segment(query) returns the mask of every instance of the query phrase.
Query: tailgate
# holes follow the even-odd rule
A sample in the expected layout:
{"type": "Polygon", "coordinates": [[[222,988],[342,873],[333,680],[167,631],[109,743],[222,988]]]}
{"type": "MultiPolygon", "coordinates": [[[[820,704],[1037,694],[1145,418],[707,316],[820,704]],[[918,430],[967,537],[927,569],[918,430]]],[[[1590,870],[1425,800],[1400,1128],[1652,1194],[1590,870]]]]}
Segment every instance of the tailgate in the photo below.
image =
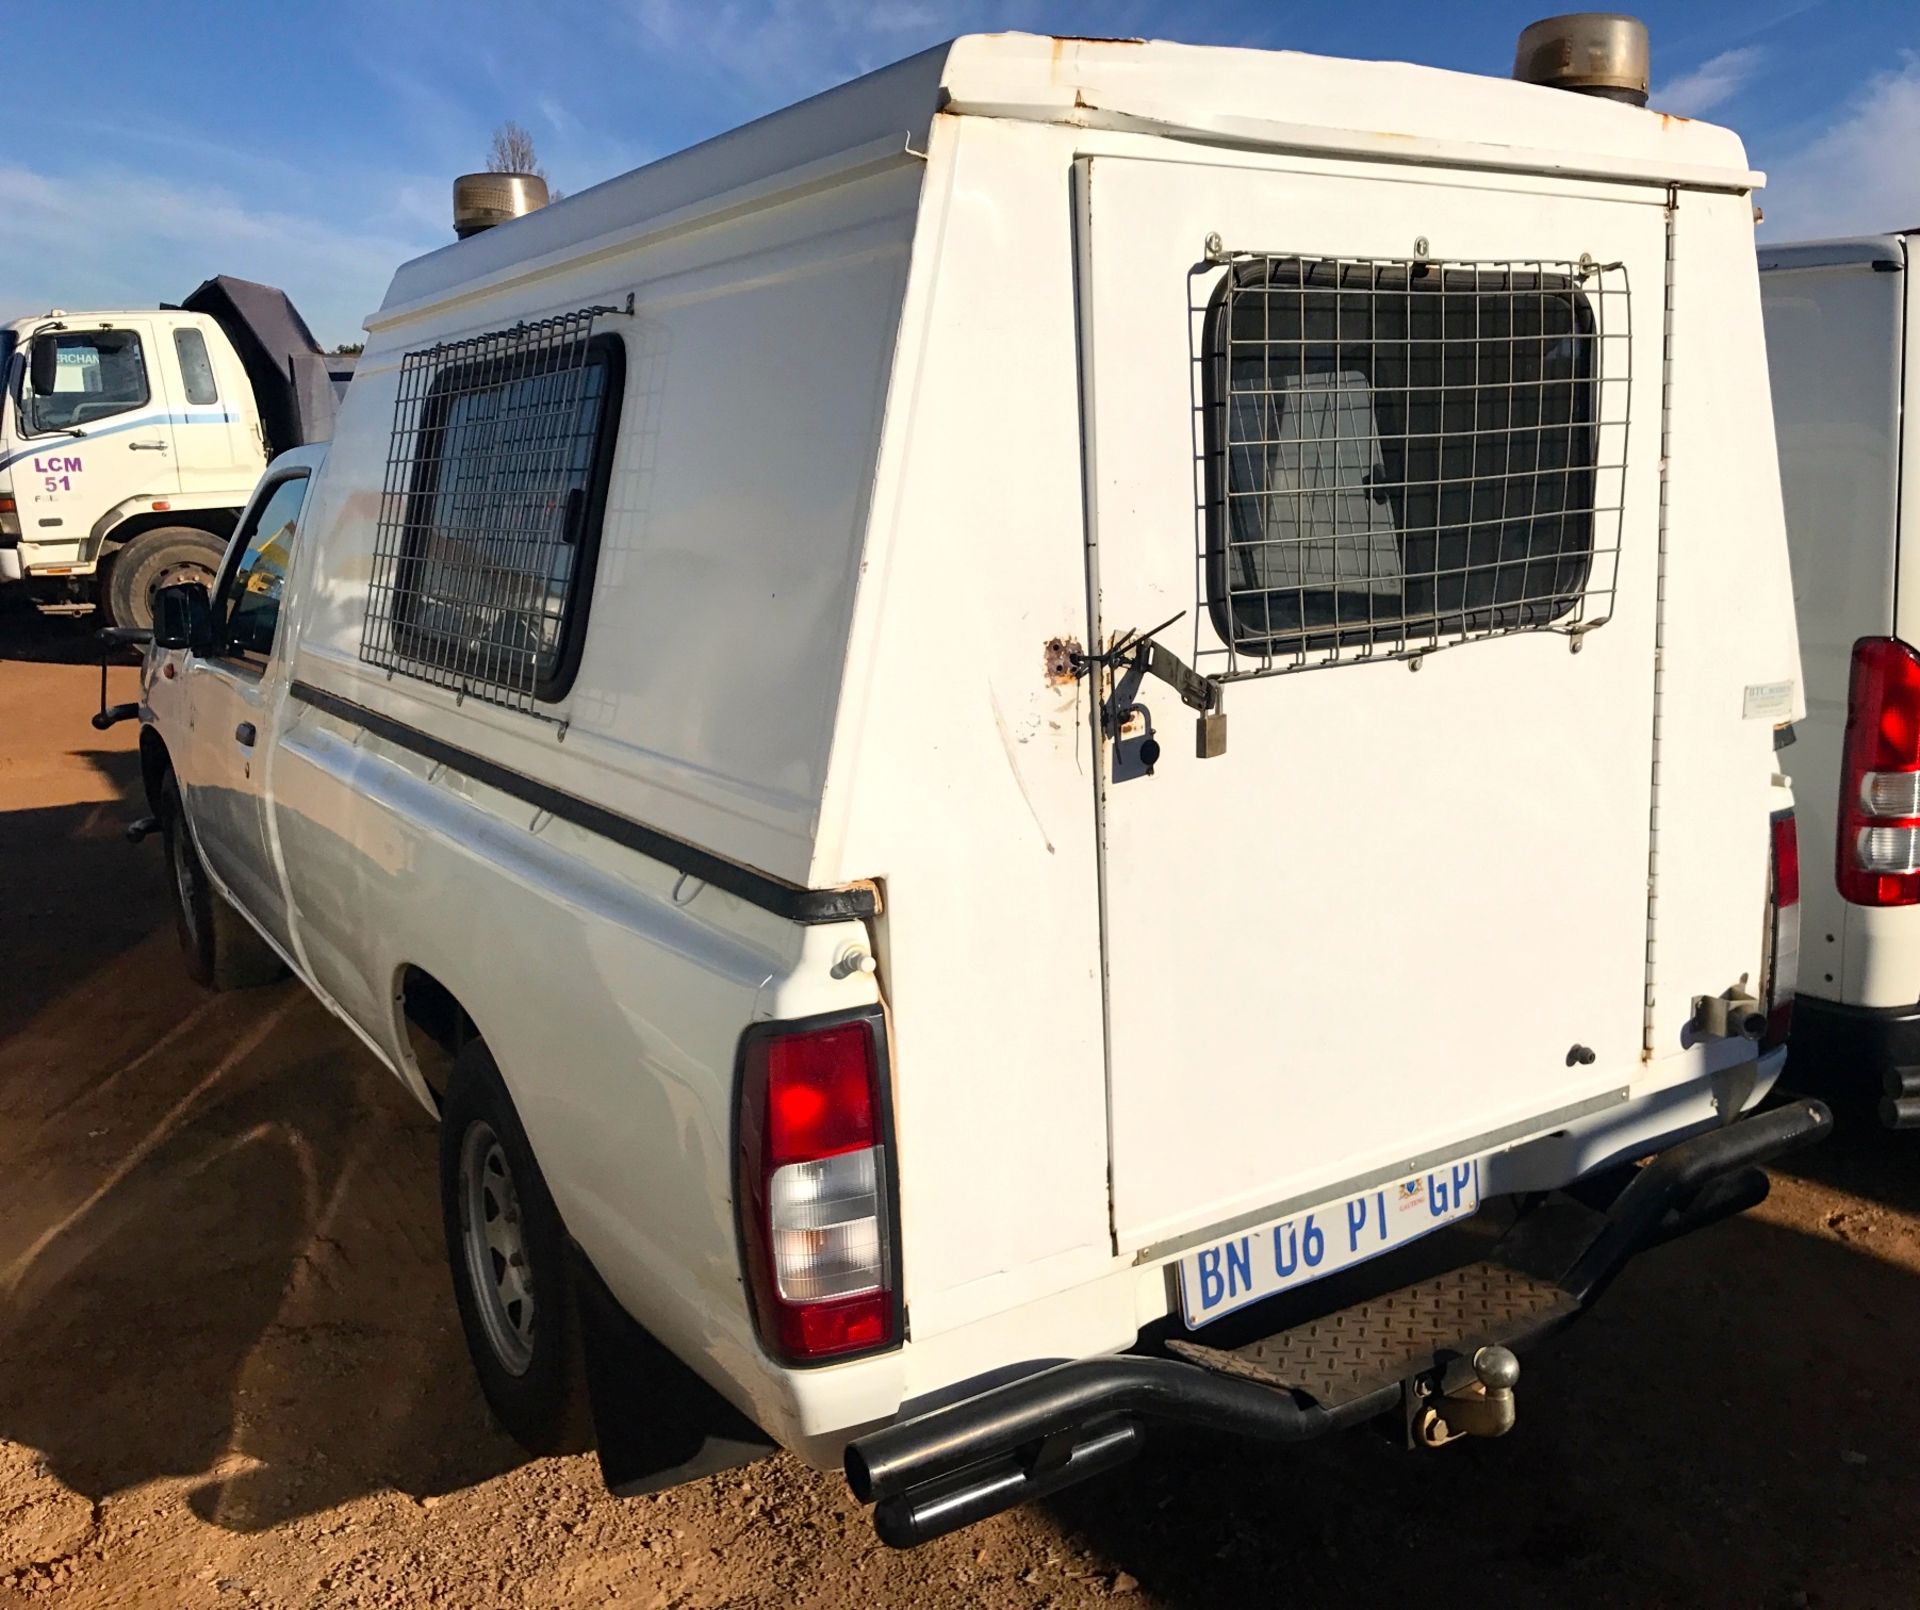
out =
{"type": "Polygon", "coordinates": [[[1432,172],[1383,177],[1092,157],[1076,168],[1095,639],[1101,643],[1178,618],[1157,641],[1224,687],[1225,752],[1201,759],[1191,712],[1165,679],[1107,676],[1100,789],[1112,1213],[1119,1250],[1156,1252],[1534,1133],[1623,1098],[1644,1046],[1658,540],[1663,192],[1432,172]]]}

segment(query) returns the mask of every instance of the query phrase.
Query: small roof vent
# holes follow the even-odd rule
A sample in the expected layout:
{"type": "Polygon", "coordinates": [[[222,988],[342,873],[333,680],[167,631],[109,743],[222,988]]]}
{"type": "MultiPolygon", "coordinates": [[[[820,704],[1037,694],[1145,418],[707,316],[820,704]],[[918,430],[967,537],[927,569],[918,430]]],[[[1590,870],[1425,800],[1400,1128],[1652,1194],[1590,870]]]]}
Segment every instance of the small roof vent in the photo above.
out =
{"type": "Polygon", "coordinates": [[[453,182],[453,222],[456,235],[462,239],[546,206],[549,198],[545,179],[525,173],[481,172],[461,175],[453,182]]]}
{"type": "Polygon", "coordinates": [[[1648,98],[1650,63],[1649,31],[1640,19],[1620,13],[1585,12],[1554,16],[1530,24],[1520,33],[1512,76],[1518,80],[1645,106],[1648,98]]]}

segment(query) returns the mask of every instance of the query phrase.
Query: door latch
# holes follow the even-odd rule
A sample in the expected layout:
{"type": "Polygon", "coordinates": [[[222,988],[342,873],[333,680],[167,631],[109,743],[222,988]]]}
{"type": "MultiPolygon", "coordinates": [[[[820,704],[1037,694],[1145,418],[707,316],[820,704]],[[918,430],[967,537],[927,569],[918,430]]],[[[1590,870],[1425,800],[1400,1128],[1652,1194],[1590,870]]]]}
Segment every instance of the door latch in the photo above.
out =
{"type": "Polygon", "coordinates": [[[1168,684],[1186,705],[1197,712],[1196,755],[1199,759],[1215,758],[1226,751],[1224,684],[1193,669],[1157,640],[1157,635],[1183,618],[1184,611],[1148,631],[1123,633],[1107,651],[1075,655],[1070,667],[1075,677],[1083,677],[1095,667],[1104,667],[1114,674],[1114,686],[1102,709],[1102,728],[1109,740],[1117,740],[1128,717],[1135,711],[1139,683],[1148,675],[1168,684]]]}

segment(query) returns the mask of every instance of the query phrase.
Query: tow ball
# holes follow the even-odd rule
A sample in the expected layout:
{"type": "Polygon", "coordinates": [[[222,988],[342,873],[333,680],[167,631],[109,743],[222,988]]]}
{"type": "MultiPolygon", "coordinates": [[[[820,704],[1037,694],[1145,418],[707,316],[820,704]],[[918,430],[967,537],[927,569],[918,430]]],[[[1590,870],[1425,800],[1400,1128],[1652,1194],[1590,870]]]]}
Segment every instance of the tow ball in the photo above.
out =
{"type": "Polygon", "coordinates": [[[1437,1376],[1416,1381],[1407,1395],[1409,1441],[1416,1446],[1438,1448],[1463,1436],[1500,1437],[1512,1429],[1516,1419],[1515,1387],[1520,1375],[1519,1359],[1509,1348],[1497,1344],[1480,1347],[1469,1360],[1456,1360],[1437,1376]]]}

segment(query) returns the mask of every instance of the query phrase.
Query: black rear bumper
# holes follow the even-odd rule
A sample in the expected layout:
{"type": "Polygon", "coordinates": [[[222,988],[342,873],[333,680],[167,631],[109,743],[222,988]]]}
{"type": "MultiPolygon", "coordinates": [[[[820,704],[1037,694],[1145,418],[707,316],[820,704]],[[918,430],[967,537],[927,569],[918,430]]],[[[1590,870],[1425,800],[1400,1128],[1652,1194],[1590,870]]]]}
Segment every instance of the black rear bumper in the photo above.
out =
{"type": "Polygon", "coordinates": [[[1847,1116],[1872,1114],[1890,1128],[1920,1127],[1920,1006],[1868,1008],[1827,1001],[1802,995],[1795,1000],[1786,1080],[1794,1087],[1828,1099],[1847,1116]]]}
{"type": "Polygon", "coordinates": [[[1767,1180],[1757,1165],[1824,1138],[1833,1120],[1818,1101],[1801,1101],[1677,1142],[1637,1171],[1603,1212],[1555,1194],[1519,1217],[1485,1262],[1525,1276],[1557,1298],[1526,1315],[1503,1315],[1504,1329],[1419,1337],[1407,1379],[1365,1388],[1342,1402],[1322,1402],[1298,1388],[1184,1358],[1113,1355],[1070,1361],[857,1439],[846,1449],[846,1474],[855,1496],[874,1505],[877,1532],[890,1546],[909,1547],[1110,1468],[1138,1453],[1148,1421],[1173,1422],[1241,1433],[1276,1443],[1300,1442],[1393,1411],[1489,1339],[1517,1348],[1538,1340],[1594,1301],[1635,1253],[1751,1207],[1766,1196],[1767,1180]]]}

